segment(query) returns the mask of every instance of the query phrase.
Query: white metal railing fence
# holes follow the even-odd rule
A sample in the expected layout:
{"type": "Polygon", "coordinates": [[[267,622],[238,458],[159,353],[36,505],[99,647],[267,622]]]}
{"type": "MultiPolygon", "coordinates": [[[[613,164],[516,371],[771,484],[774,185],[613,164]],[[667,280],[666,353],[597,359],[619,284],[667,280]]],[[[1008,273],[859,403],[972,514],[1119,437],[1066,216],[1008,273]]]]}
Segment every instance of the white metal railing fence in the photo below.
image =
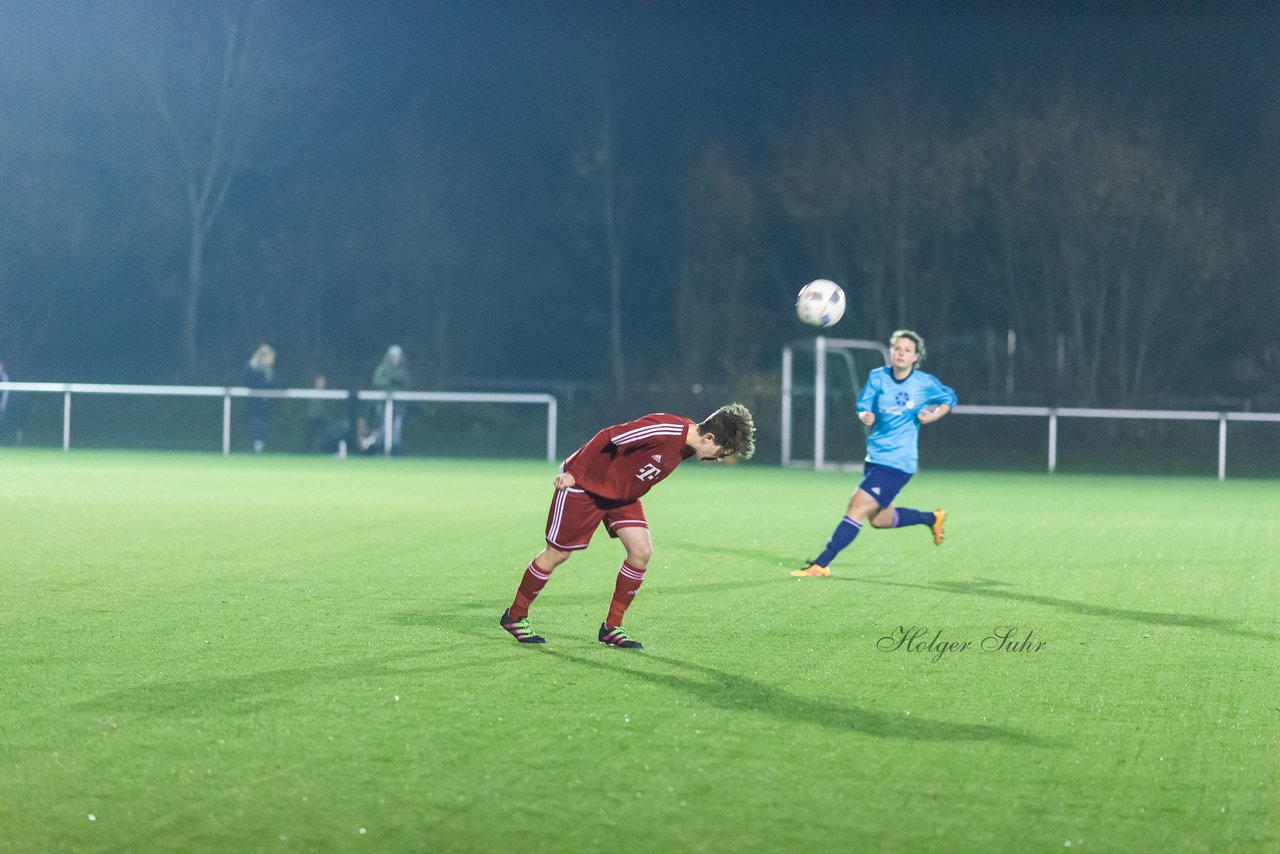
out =
{"type": "MultiPolygon", "coordinates": [[[[348,390],[325,389],[282,389],[260,390],[243,387],[140,385],[77,383],[19,382],[0,382],[0,391],[47,393],[63,394],[63,415],[62,446],[65,451],[71,447],[72,403],[73,394],[88,394],[209,397],[222,397],[222,453],[229,456],[231,444],[231,402],[233,398],[247,398],[347,400],[351,394],[348,390]]],[[[383,453],[391,454],[393,437],[391,427],[396,402],[493,403],[538,404],[547,406],[547,428],[546,458],[548,462],[556,462],[555,451],[558,413],[557,400],[553,395],[532,393],[425,392],[401,391],[361,390],[356,393],[361,401],[384,401],[383,453]]]]}
{"type": "Polygon", "coordinates": [[[1047,469],[1051,474],[1057,469],[1057,444],[1058,422],[1059,418],[1172,420],[1191,421],[1218,421],[1218,456],[1217,477],[1219,481],[1225,480],[1227,455],[1227,425],[1229,421],[1246,422],[1267,422],[1280,423],[1280,413],[1226,412],[1216,411],[1080,408],[979,405],[957,405],[953,411],[957,414],[1026,417],[1044,417],[1048,419],[1048,450],[1047,469]]]}
{"type": "MultiPolygon", "coordinates": [[[[839,354],[845,361],[853,383],[852,394],[858,395],[858,381],[850,353],[857,350],[877,351],[885,365],[889,365],[889,351],[881,342],[858,339],[832,339],[819,336],[801,343],[787,345],[782,352],[781,437],[782,463],[784,467],[812,464],[817,469],[826,468],[826,400],[828,385],[827,356],[839,354]],[[799,393],[793,381],[794,351],[813,351],[813,426],[814,460],[797,460],[792,458],[792,424],[795,411],[792,398],[799,393]]],[[[979,405],[959,405],[952,410],[957,414],[1026,417],[1043,417],[1048,419],[1048,473],[1057,470],[1058,418],[1180,420],[1218,422],[1218,480],[1225,480],[1227,452],[1227,425],[1229,421],[1280,423],[1280,413],[1126,409],[979,405]]]]}
{"type": "MultiPolygon", "coordinates": [[[[347,400],[351,392],[345,390],[293,389],[256,390],[243,387],[138,385],[28,382],[0,382],[0,391],[63,394],[62,446],[65,451],[71,447],[72,399],[75,394],[99,394],[210,397],[222,397],[222,453],[230,454],[232,398],[269,398],[347,400]]],[[[1280,423],[1280,413],[1206,411],[973,405],[958,405],[953,412],[958,415],[974,415],[1047,418],[1048,436],[1047,469],[1051,474],[1057,470],[1058,422],[1059,418],[1218,421],[1218,480],[1225,480],[1228,442],[1228,422],[1263,422],[1280,423]]],[[[384,401],[383,452],[390,455],[392,448],[392,424],[395,402],[488,403],[538,404],[547,406],[546,460],[555,463],[558,410],[556,397],[548,394],[524,393],[441,392],[387,392],[376,390],[359,390],[356,396],[363,401],[384,401]]]]}
{"type": "MultiPolygon", "coordinates": [[[[1047,419],[1047,471],[1053,474],[1058,468],[1058,422],[1060,418],[1206,421],[1218,423],[1218,447],[1217,478],[1225,481],[1228,443],[1228,422],[1267,422],[1280,424],[1280,413],[1235,412],[1219,411],[1127,409],[978,405],[957,405],[952,412],[958,415],[974,415],[1020,417],[1041,417],[1047,419]]],[[[825,446],[826,436],[825,423],[815,427],[815,459],[793,459],[790,455],[792,409],[788,387],[783,397],[783,466],[812,466],[821,469],[833,466],[826,461],[825,446]]],[[[825,409],[815,405],[815,419],[825,419],[825,409]]]]}

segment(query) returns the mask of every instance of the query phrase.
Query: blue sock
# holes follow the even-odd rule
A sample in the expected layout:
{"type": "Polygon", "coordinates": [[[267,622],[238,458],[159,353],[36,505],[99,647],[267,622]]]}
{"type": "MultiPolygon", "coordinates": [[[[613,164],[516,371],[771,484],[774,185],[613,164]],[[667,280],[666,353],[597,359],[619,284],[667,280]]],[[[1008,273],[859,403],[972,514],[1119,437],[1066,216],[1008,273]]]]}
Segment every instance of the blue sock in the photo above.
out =
{"type": "Polygon", "coordinates": [[[861,530],[862,525],[848,517],[844,517],[838,525],[832,535],[823,552],[813,561],[820,566],[827,567],[839,552],[851,544],[861,530]]]}
{"type": "Polygon", "coordinates": [[[924,512],[909,508],[896,508],[894,523],[891,527],[903,527],[913,525],[933,525],[935,521],[935,514],[932,512],[924,512]]]}

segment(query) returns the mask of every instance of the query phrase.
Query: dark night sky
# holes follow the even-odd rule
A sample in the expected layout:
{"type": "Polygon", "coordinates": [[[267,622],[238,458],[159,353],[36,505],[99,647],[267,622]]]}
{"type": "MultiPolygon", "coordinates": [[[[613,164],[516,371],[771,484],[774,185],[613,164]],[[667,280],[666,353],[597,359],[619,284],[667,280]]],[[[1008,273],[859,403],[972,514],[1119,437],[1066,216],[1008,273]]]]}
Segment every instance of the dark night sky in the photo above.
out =
{"type": "Polygon", "coordinates": [[[462,142],[493,161],[496,176],[511,168],[505,192],[541,194],[554,191],[538,179],[557,180],[549,161],[562,156],[575,106],[593,97],[606,63],[619,125],[636,163],[669,157],[692,131],[736,137],[745,150],[766,144],[759,131],[796,122],[812,100],[841,100],[857,81],[875,84],[904,69],[920,90],[938,96],[959,126],[978,120],[986,107],[982,93],[991,80],[1032,92],[1042,81],[1069,76],[1097,95],[1103,109],[1148,117],[1234,200],[1249,207],[1272,202],[1249,196],[1259,185],[1249,169],[1277,171],[1274,117],[1280,78],[1280,3],[1044,2],[873,3],[703,0],[699,2],[629,2],[470,0],[463,2],[325,3],[309,26],[348,45],[341,85],[350,112],[342,118],[372,135],[388,133],[410,110],[424,114],[430,131],[462,142]]]}
{"type": "MultiPolygon", "coordinates": [[[[1280,3],[1041,2],[859,3],[793,0],[608,2],[589,0],[455,0],[440,2],[315,0],[291,4],[298,39],[319,40],[334,58],[328,87],[335,122],[354,118],[370,133],[399,124],[407,111],[425,107],[446,133],[513,152],[556,133],[565,104],[591,94],[606,52],[621,119],[656,146],[696,121],[732,130],[788,121],[809,96],[842,91],[853,78],[877,80],[891,68],[906,68],[933,91],[972,101],[979,83],[996,78],[1032,81],[1069,73],[1092,81],[1096,91],[1122,105],[1155,110],[1173,131],[1217,148],[1237,145],[1273,103],[1280,79],[1280,3]]],[[[100,49],[105,33],[95,31],[118,5],[55,0],[7,0],[0,8],[3,39],[43,43],[49,54],[100,49]]]]}
{"type": "MultiPolygon", "coordinates": [[[[669,219],[673,165],[693,137],[732,139],[740,155],[766,161],[772,129],[800,126],[814,103],[835,104],[858,115],[859,98],[903,76],[911,82],[912,97],[940,108],[958,132],[983,120],[993,86],[1033,104],[1062,79],[1103,114],[1140,116],[1160,131],[1162,143],[1186,157],[1229,205],[1250,212],[1274,211],[1280,171],[1280,3],[1040,2],[859,3],[792,0],[605,2],[597,0],[451,0],[447,2],[282,0],[262,5],[297,45],[319,45],[322,74],[308,118],[303,156],[281,159],[275,179],[292,171],[299,187],[319,168],[368,184],[398,140],[415,133],[483,163],[492,229],[534,248],[520,263],[554,277],[565,240],[553,218],[567,182],[573,141],[607,72],[624,159],[650,181],[651,216],[669,219]]],[[[111,48],[118,10],[175,9],[161,0],[82,2],[78,0],[4,0],[0,7],[0,107],[9,122],[0,139],[23,150],[25,127],[53,126],[70,147],[77,127],[89,134],[102,132],[104,104],[130,84],[111,48]]],[[[229,200],[229,218],[265,216],[279,186],[252,174],[237,184],[229,200]]],[[[153,243],[121,246],[122,273],[104,262],[96,288],[103,305],[116,298],[104,279],[131,276],[158,256],[153,243]]],[[[94,337],[79,330],[59,366],[70,379],[91,373],[94,337]]],[[[670,279],[672,264],[649,245],[635,250],[632,272],[643,279],[670,279]]],[[[111,188],[129,176],[93,174],[92,157],[82,152],[67,162],[83,173],[70,182],[111,188]]],[[[181,275],[181,241],[166,259],[176,270],[149,276],[181,275]]],[[[161,343],[166,335],[153,329],[146,337],[127,332],[126,340],[161,343]]],[[[635,306],[656,317],[661,305],[635,306]]],[[[227,240],[228,231],[214,230],[211,241],[227,240]]],[[[87,210],[85,228],[94,229],[94,211],[87,210]]],[[[135,104],[141,126],[146,105],[135,104]]],[[[369,341],[370,353],[387,342],[369,341]]]]}
{"type": "Polygon", "coordinates": [[[766,114],[782,118],[804,93],[838,86],[852,74],[876,79],[888,66],[903,65],[941,89],[967,90],[967,84],[997,71],[1031,78],[1058,73],[1065,67],[1090,76],[1119,99],[1148,100],[1153,83],[1178,119],[1224,135],[1235,122],[1250,122],[1275,89],[1280,29],[1280,4],[1110,3],[909,3],[699,2],[695,3],[491,2],[328,4],[335,23],[350,28],[356,45],[349,82],[372,111],[390,117],[404,101],[421,98],[446,120],[479,132],[518,129],[553,111],[558,100],[581,91],[599,71],[602,47],[609,49],[611,73],[623,93],[618,99],[657,133],[668,131],[693,118],[712,117],[731,127],[766,114]]]}

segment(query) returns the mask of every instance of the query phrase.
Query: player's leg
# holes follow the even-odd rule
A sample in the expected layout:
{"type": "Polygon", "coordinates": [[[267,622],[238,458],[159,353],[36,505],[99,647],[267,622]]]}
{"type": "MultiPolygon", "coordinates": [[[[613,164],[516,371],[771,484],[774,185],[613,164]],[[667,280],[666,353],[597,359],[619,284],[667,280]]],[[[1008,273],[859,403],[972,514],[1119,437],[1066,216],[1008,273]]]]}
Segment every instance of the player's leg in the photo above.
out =
{"type": "Polygon", "coordinates": [[[822,552],[805,568],[793,571],[792,575],[798,577],[825,577],[830,575],[828,567],[835,557],[856,539],[867,519],[876,514],[880,509],[879,503],[861,485],[851,498],[845,514],[837,525],[822,552]]]}
{"type": "Polygon", "coordinates": [[[625,549],[626,557],[619,568],[608,612],[599,632],[599,640],[609,645],[625,648],[643,648],[639,641],[630,638],[622,626],[624,615],[641,587],[653,550],[651,536],[640,503],[635,504],[606,515],[605,523],[611,534],[617,537],[625,549]]]}
{"type": "Polygon", "coordinates": [[[891,467],[875,464],[868,464],[862,481],[851,498],[845,515],[837,526],[825,548],[808,567],[794,571],[792,575],[799,577],[821,577],[831,575],[827,567],[837,554],[850,545],[868,521],[884,517],[885,511],[891,507],[896,496],[911,478],[911,474],[891,467]]]}
{"type": "Polygon", "coordinates": [[[546,641],[529,626],[528,613],[531,604],[548,582],[552,571],[569,559],[574,551],[585,549],[604,514],[582,490],[558,489],[555,493],[549,510],[546,532],[546,548],[525,568],[512,605],[502,616],[500,625],[522,643],[541,643],[546,641]]]}
{"type": "Polygon", "coordinates": [[[652,545],[649,530],[645,527],[628,527],[618,530],[618,536],[626,551],[626,557],[620,566],[615,585],[615,589],[605,623],[611,627],[620,625],[627,610],[642,584],[652,552],[652,545]]]}
{"type": "Polygon", "coordinates": [[[533,601],[548,581],[553,570],[568,560],[572,553],[549,545],[529,563],[524,572],[514,600],[508,611],[509,615],[518,619],[526,616],[533,601]]]}
{"type": "Polygon", "coordinates": [[[936,545],[940,545],[944,537],[943,527],[947,513],[944,509],[937,509],[931,512],[920,511],[915,509],[895,506],[891,504],[875,515],[871,521],[873,527],[882,529],[907,527],[917,525],[929,526],[936,545]]]}

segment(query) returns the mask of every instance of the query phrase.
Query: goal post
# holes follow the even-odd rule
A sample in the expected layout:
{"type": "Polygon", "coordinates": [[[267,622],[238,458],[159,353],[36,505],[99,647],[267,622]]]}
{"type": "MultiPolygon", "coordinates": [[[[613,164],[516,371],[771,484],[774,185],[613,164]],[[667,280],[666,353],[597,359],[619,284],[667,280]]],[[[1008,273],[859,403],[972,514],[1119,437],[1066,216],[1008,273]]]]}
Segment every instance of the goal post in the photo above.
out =
{"type": "MultiPolygon", "coordinates": [[[[856,399],[867,370],[889,363],[889,350],[883,343],[871,340],[817,337],[813,339],[787,344],[782,351],[781,436],[781,462],[784,467],[838,468],[854,465],[854,460],[845,463],[831,462],[827,439],[828,398],[834,391],[849,392],[856,399]],[[804,396],[810,387],[807,383],[796,384],[796,357],[812,362],[812,384],[813,458],[795,458],[794,446],[800,414],[796,399],[804,396]],[[829,370],[829,363],[833,359],[845,369],[846,376],[835,379],[836,372],[829,370]],[[857,355],[863,355],[862,361],[870,366],[859,372],[857,355]]],[[[851,418],[853,408],[848,407],[851,418]]]]}

